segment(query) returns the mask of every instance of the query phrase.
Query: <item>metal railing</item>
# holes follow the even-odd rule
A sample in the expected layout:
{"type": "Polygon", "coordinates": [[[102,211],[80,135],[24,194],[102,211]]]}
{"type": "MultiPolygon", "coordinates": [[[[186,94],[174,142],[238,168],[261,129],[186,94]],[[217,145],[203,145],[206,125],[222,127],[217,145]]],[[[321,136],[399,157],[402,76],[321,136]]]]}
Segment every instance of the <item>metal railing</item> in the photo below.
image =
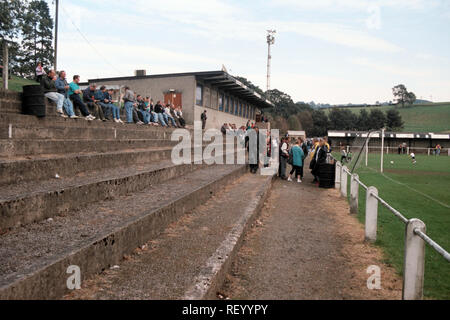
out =
{"type": "MultiPolygon", "coordinates": [[[[412,151],[413,152],[421,154],[426,154],[429,156],[436,156],[436,149],[427,147],[410,147],[408,146],[400,153],[409,155],[412,151]]],[[[348,154],[350,152],[353,150],[360,150],[367,147],[364,145],[346,145],[344,147],[348,154]]],[[[398,147],[385,146],[383,149],[386,154],[398,154],[398,147]]],[[[439,155],[444,156],[450,156],[450,148],[441,148],[439,155]]],[[[369,152],[373,152],[377,151],[381,152],[382,146],[368,146],[367,148],[369,152]]],[[[335,149],[338,150],[340,146],[334,146],[335,149]]]]}
{"type": "Polygon", "coordinates": [[[365,237],[366,241],[375,242],[377,238],[378,203],[382,205],[395,215],[398,219],[406,225],[405,246],[405,250],[403,271],[403,287],[402,298],[405,300],[418,300],[423,298],[424,275],[425,259],[425,242],[449,262],[450,262],[450,254],[426,234],[426,227],[425,223],[418,219],[408,219],[379,196],[377,188],[372,186],[368,187],[359,180],[359,176],[350,172],[347,167],[336,161],[336,174],[335,179],[336,185],[336,189],[340,189],[340,194],[347,199],[347,192],[348,174],[351,178],[350,193],[350,212],[357,215],[359,208],[359,188],[360,186],[366,190],[365,225],[365,237]]]}

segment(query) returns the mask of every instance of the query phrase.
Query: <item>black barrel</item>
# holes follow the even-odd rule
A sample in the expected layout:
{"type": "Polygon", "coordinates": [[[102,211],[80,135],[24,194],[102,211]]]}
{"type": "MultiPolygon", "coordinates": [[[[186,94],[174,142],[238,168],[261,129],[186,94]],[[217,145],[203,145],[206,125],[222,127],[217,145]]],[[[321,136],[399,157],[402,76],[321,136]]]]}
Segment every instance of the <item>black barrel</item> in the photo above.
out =
{"type": "Polygon", "coordinates": [[[29,115],[34,115],[38,117],[46,117],[46,111],[45,98],[43,88],[39,85],[28,85],[23,87],[23,96],[22,94],[23,102],[23,113],[29,115]]]}
{"type": "Polygon", "coordinates": [[[319,169],[319,187],[322,188],[334,188],[335,186],[335,164],[331,164],[323,163],[325,164],[320,164],[319,169]]]}

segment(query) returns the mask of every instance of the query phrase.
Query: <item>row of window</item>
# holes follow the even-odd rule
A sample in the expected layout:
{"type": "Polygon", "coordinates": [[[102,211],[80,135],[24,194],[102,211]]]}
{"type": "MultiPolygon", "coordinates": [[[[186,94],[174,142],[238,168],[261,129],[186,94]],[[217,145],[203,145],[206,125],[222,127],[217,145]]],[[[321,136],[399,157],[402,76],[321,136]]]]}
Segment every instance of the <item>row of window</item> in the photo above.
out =
{"type": "MultiPolygon", "coordinates": [[[[227,95],[220,93],[218,97],[218,110],[224,112],[228,113],[245,118],[254,119],[255,115],[255,107],[249,105],[237,99],[227,95]]],[[[203,86],[197,83],[196,92],[196,105],[203,106],[203,86]]]]}

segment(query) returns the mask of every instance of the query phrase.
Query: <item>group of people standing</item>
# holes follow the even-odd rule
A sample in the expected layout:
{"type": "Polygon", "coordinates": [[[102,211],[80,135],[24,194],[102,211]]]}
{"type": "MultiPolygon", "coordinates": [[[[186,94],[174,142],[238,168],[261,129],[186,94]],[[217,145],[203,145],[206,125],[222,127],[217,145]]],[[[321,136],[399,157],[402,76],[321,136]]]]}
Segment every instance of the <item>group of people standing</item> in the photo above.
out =
{"type": "Polygon", "coordinates": [[[305,140],[301,138],[295,138],[290,141],[288,137],[281,138],[280,149],[280,156],[279,177],[290,182],[295,178],[299,184],[303,182],[305,162],[309,154],[310,158],[310,163],[309,167],[314,178],[312,183],[318,183],[320,172],[320,165],[326,162],[328,154],[332,151],[326,137],[324,138],[316,138],[312,140],[305,140]],[[292,166],[290,173],[286,175],[288,164],[292,166]]]}
{"type": "Polygon", "coordinates": [[[282,137],[280,144],[280,157],[279,178],[289,181],[293,181],[292,177],[296,178],[298,183],[302,183],[303,178],[304,174],[303,165],[308,153],[307,145],[302,138],[296,138],[291,141],[291,146],[289,143],[289,137],[282,137]],[[289,175],[286,177],[287,168],[287,164],[291,164],[292,168],[289,175]]]}

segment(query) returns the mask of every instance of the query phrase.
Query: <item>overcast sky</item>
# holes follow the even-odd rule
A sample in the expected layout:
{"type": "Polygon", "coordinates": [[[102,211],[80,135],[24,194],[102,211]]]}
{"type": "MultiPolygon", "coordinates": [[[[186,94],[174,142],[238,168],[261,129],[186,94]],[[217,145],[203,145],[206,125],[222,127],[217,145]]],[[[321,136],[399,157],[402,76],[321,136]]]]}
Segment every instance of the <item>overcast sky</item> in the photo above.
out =
{"type": "Polygon", "coordinates": [[[266,29],[277,29],[276,41],[272,54],[272,86],[291,95],[295,101],[337,103],[370,103],[393,100],[391,87],[402,82],[420,98],[450,102],[450,0],[274,0],[270,1],[174,0],[131,0],[125,1],[103,0],[60,0],[60,26],[58,67],[67,71],[69,75],[80,74],[83,81],[93,78],[132,75],[135,69],[146,69],[149,74],[220,70],[223,63],[231,74],[245,77],[265,90],[267,54],[266,29]]]}

